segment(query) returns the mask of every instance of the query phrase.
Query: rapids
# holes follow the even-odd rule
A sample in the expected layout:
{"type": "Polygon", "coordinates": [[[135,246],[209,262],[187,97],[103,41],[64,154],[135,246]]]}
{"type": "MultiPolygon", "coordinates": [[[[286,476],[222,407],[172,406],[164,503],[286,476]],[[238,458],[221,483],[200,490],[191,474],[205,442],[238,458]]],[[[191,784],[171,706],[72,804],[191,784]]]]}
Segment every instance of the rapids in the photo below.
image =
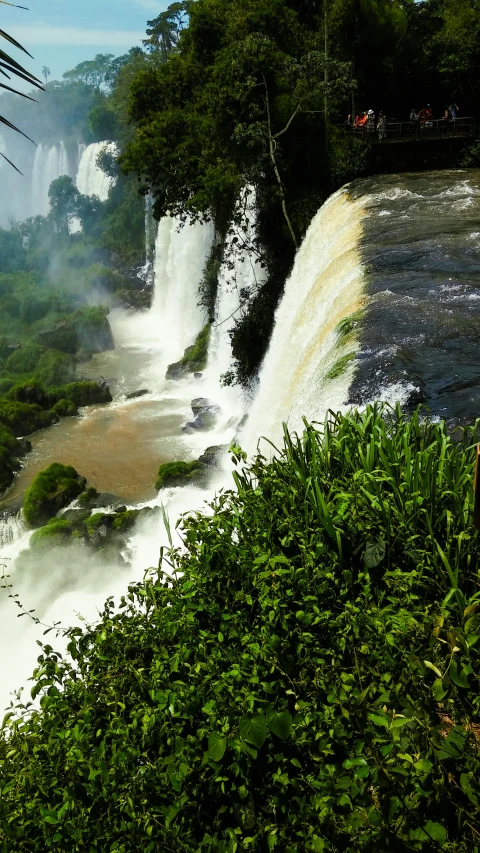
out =
{"type": "MultiPolygon", "coordinates": [[[[207,365],[201,376],[167,382],[165,372],[169,362],[179,360],[207,320],[198,304],[197,290],[214,235],[211,226],[199,223],[182,228],[171,217],[160,221],[154,248],[155,294],[150,311],[112,311],[110,318],[117,349],[95,356],[80,372],[92,376],[105,375],[114,395],[114,404],[87,408],[78,419],[68,419],[33,438],[34,448],[9,495],[21,493],[37,471],[53,460],[73,463],[101,491],[117,492],[127,503],[165,504],[177,544],[182,539],[174,524],[181,513],[203,508],[218,489],[232,486],[229,456],[208,489],[167,489],[157,496],[153,486],[158,465],[164,460],[196,458],[208,446],[239,441],[251,455],[262,435],[279,442],[283,420],[293,429],[302,429],[302,416],[319,421],[330,407],[336,410],[373,399],[400,400],[405,407],[423,399],[435,415],[458,420],[478,413],[480,378],[477,363],[480,293],[480,172],[472,171],[378,177],[356,182],[333,195],[312,220],[277,308],[272,338],[255,386],[249,396],[234,387],[222,387],[221,378],[232,366],[229,332],[244,310],[245,299],[262,285],[263,271],[247,248],[256,229],[253,209],[245,233],[230,236],[231,264],[222,265],[207,365]],[[191,400],[204,396],[221,408],[211,431],[186,434],[180,428],[191,416],[191,400]],[[360,311],[361,325],[340,340],[337,324],[360,311]],[[146,396],[127,401],[126,393],[147,388],[146,396]]],[[[160,546],[169,540],[161,520],[142,522],[133,532],[127,548],[130,568],[120,569],[86,556],[83,549],[54,551],[28,576],[15,573],[15,560],[30,538],[19,517],[0,522],[1,556],[6,560],[14,589],[27,609],[33,608],[46,624],[56,619],[69,626],[79,616],[92,620],[107,596],[124,594],[128,581],[141,578],[146,567],[157,564],[160,546]]],[[[0,607],[2,674],[1,707],[7,706],[10,690],[25,682],[34,665],[41,627],[16,617],[16,610],[3,591],[0,607]]]]}

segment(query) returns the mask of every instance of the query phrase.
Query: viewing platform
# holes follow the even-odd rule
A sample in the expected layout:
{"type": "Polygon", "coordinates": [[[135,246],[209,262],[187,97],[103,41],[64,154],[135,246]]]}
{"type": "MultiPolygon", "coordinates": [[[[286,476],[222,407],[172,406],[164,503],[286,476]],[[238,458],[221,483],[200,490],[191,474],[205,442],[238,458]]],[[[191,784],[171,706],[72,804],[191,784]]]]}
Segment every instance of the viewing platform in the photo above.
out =
{"type": "Polygon", "coordinates": [[[400,122],[393,121],[387,122],[383,138],[380,137],[377,127],[370,129],[366,126],[358,127],[351,125],[342,125],[345,131],[370,144],[386,145],[396,143],[424,142],[434,140],[468,139],[474,137],[475,129],[475,117],[462,117],[455,119],[435,119],[428,121],[421,120],[400,122]]]}

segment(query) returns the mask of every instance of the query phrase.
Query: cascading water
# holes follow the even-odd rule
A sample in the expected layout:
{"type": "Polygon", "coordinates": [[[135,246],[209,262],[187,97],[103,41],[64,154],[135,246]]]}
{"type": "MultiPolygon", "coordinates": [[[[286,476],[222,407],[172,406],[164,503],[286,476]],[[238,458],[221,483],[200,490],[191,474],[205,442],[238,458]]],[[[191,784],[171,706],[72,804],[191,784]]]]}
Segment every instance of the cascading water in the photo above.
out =
{"type": "Polygon", "coordinates": [[[114,155],[117,151],[115,143],[107,142],[92,143],[82,151],[79,164],[76,180],[77,188],[81,194],[91,196],[96,195],[102,201],[106,200],[113,182],[113,179],[97,166],[97,159],[100,154],[105,151],[114,155]]]}
{"type": "Polygon", "coordinates": [[[31,209],[29,215],[34,216],[46,216],[49,211],[49,199],[48,194],[51,182],[64,175],[73,176],[64,142],[60,142],[55,145],[47,145],[41,144],[37,147],[33,164],[32,177],[31,209]]]}
{"type": "Polygon", "coordinates": [[[287,422],[291,429],[302,429],[302,415],[312,420],[321,418],[328,408],[340,408],[346,401],[353,371],[352,364],[338,377],[332,369],[340,358],[355,351],[355,342],[350,342],[347,354],[343,348],[338,349],[336,327],[341,320],[359,309],[363,298],[363,272],[358,246],[362,231],[362,220],[365,213],[362,199],[352,202],[346,189],[342,189],[330,198],[314,217],[299,251],[283,297],[276,312],[274,329],[269,348],[260,372],[259,385],[241,441],[249,452],[253,451],[260,436],[266,436],[275,443],[281,441],[282,422],[287,422]]]}

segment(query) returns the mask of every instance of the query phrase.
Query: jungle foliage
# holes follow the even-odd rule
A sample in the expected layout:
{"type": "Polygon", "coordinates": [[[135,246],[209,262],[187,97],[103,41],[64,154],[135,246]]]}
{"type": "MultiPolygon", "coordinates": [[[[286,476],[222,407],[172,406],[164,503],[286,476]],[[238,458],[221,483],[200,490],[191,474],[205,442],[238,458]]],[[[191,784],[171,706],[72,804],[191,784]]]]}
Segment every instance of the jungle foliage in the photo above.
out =
{"type": "MultiPolygon", "coordinates": [[[[68,652],[64,657],[43,644],[31,690],[41,709],[17,700],[5,719],[0,751],[0,838],[2,851],[172,851],[176,853],[262,851],[325,851],[360,853],[378,851],[476,853],[479,823],[479,543],[472,522],[472,474],[477,428],[467,430],[458,444],[451,441],[443,423],[429,424],[417,413],[407,422],[400,411],[375,407],[345,416],[331,414],[322,428],[306,424],[303,436],[288,435],[273,461],[260,455],[234,473],[236,490],[220,493],[208,515],[193,513],[179,524],[181,546],[161,555],[160,568],[148,571],[143,582],[132,585],[117,609],[109,598],[98,625],[67,630],[68,652]]],[[[243,462],[242,450],[232,447],[234,462],[243,462]]]]}
{"type": "MultiPolygon", "coordinates": [[[[149,188],[155,195],[154,213],[158,218],[169,211],[184,218],[213,217],[219,233],[226,234],[242,186],[254,186],[259,211],[258,239],[269,274],[263,295],[256,292],[233,333],[233,348],[237,362],[236,378],[247,384],[258,367],[269,338],[275,308],[296,249],[312,217],[326,196],[342,183],[379,166],[364,144],[344,133],[341,127],[350,113],[369,108],[406,120],[411,110],[432,103],[436,115],[442,115],[446,105],[456,100],[462,115],[475,114],[479,106],[480,61],[478,52],[479,0],[423,0],[335,0],[299,3],[295,0],[198,0],[184,4],[176,3],[150,24],[149,57],[132,82],[130,104],[133,135],[120,159],[123,169],[137,172],[142,192],[149,188]]],[[[462,151],[448,153],[452,162],[461,160],[462,151]]]]}

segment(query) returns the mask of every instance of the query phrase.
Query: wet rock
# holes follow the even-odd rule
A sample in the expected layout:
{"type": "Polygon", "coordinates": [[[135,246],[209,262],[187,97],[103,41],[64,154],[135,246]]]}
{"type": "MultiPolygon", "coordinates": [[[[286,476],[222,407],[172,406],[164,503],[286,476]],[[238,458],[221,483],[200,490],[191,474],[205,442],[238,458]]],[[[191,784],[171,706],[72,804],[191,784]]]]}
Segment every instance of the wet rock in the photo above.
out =
{"type": "Polygon", "coordinates": [[[67,354],[74,354],[77,352],[78,342],[77,332],[75,326],[72,322],[66,320],[58,323],[51,328],[39,332],[37,337],[40,344],[51,349],[55,349],[67,354]]]}
{"type": "Polygon", "coordinates": [[[126,393],[126,398],[127,400],[141,397],[151,393],[148,389],[139,389],[141,390],[134,391],[127,394],[126,393]]]}
{"type": "Polygon", "coordinates": [[[194,378],[198,379],[202,378],[203,374],[202,372],[195,371],[193,375],[194,375],[194,378]]]}
{"type": "Polygon", "coordinates": [[[228,450],[228,445],[216,445],[214,446],[207,447],[203,454],[199,458],[199,462],[204,465],[215,468],[220,466],[222,458],[228,450]]]}
{"type": "Polygon", "coordinates": [[[177,380],[182,378],[187,375],[188,372],[183,365],[181,361],[170,364],[169,366],[168,366],[165,377],[168,380],[177,380]]]}
{"type": "Polygon", "coordinates": [[[206,398],[197,398],[191,401],[191,408],[195,419],[186,423],[182,428],[183,434],[191,434],[198,431],[207,431],[213,428],[215,424],[217,415],[221,408],[206,398]]]}

